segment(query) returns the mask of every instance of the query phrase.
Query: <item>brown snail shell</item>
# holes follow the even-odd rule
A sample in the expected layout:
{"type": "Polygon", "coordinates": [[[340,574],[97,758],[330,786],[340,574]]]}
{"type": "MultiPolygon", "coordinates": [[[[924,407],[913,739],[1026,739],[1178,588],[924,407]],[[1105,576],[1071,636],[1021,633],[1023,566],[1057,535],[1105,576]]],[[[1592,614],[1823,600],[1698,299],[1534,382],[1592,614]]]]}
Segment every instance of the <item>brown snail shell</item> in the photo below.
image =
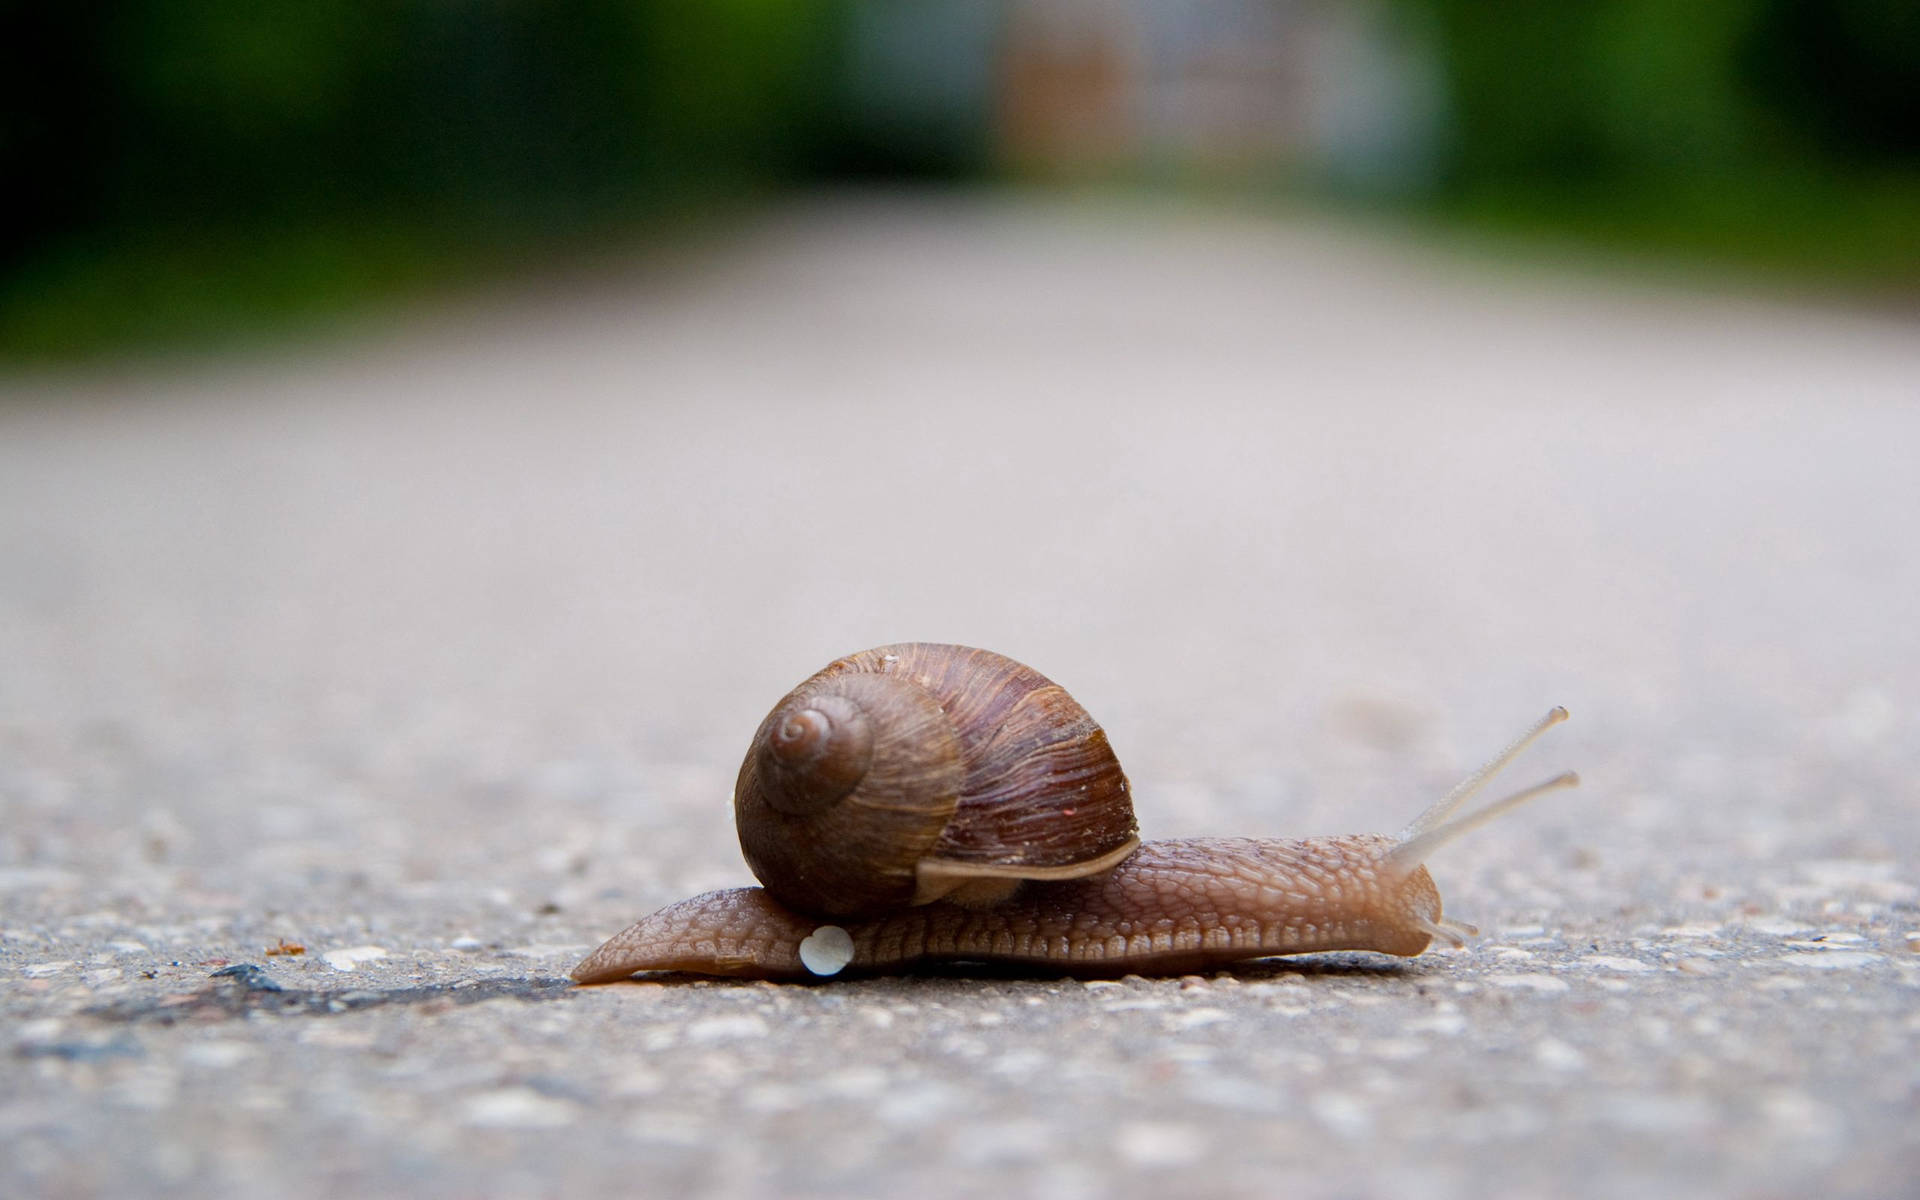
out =
{"type": "Polygon", "coordinates": [[[1110,869],[1139,846],[1128,783],[1100,725],[1058,685],[1019,662],[985,650],[937,643],[902,643],[839,658],[791,691],[761,723],[742,765],[734,793],[736,823],[747,864],[774,898],[799,912],[834,917],[868,916],[941,899],[980,905],[1003,897],[1027,880],[1068,880],[1110,869]]]}

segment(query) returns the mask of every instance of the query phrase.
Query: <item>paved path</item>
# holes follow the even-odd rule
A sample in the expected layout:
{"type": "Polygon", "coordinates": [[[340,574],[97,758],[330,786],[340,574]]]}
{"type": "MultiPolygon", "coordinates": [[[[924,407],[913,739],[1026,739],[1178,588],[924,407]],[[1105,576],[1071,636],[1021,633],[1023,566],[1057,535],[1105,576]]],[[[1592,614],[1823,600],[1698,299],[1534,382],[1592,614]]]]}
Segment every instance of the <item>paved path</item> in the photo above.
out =
{"type": "Polygon", "coordinates": [[[1907,321],[1530,274],[1311,227],[1147,209],[871,197],[807,204],[709,250],[280,357],[0,385],[0,1193],[11,1195],[675,1194],[1160,1196],[1900,1195],[1920,1172],[1920,476],[1920,326],[1907,321]],[[1396,964],[1353,954],[1182,981],[923,978],[810,988],[653,983],[577,991],[550,986],[587,947],[657,904],[744,879],[724,802],[749,731],[784,689],[838,653],[904,637],[966,641],[1013,653],[1063,682],[1104,722],[1132,777],[1148,836],[1392,829],[1553,702],[1576,716],[1514,770],[1516,784],[1578,766],[1587,783],[1480,832],[1433,863],[1450,909],[1487,933],[1472,949],[1396,964]]]}

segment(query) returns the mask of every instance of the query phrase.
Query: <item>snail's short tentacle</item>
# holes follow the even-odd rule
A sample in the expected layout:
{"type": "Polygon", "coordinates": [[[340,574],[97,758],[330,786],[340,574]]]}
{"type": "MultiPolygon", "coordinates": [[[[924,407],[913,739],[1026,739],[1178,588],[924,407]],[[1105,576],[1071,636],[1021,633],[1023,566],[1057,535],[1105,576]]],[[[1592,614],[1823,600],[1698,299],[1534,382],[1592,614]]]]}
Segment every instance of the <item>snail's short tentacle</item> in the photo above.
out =
{"type": "Polygon", "coordinates": [[[1446,942],[1455,949],[1464,948],[1470,939],[1477,936],[1479,932],[1478,928],[1470,924],[1449,919],[1421,920],[1419,924],[1433,939],[1446,942]]]}

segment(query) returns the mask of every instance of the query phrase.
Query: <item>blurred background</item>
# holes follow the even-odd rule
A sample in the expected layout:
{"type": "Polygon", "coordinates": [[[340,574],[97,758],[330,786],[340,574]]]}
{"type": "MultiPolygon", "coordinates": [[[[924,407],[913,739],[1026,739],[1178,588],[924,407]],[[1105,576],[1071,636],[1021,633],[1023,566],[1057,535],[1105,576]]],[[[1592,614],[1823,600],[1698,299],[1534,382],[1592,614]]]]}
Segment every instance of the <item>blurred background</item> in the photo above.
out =
{"type": "Polygon", "coordinates": [[[0,84],[0,147],[12,211],[0,236],[0,355],[37,358],[228,336],[465,280],[500,277],[644,241],[671,240],[798,186],[844,181],[1117,185],[1267,204],[1361,208],[1440,228],[1525,236],[1527,246],[1651,255],[1911,299],[1920,278],[1920,108],[1911,98],[1920,59],[1920,11],[1899,0],[1717,0],[1703,4],[1274,0],[1079,2],[1075,0],[803,0],[374,3],[322,0],[283,13],[229,0],[121,0],[105,5],[13,4],[0,84]]]}

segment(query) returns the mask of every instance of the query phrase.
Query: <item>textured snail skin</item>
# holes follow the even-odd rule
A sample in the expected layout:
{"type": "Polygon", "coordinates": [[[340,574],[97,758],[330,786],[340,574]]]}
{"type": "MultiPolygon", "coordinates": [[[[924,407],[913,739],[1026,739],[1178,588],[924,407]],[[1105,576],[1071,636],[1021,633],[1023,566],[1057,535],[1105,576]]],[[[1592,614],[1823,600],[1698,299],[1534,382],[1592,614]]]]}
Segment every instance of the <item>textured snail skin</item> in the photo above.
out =
{"type": "MultiPolygon", "coordinates": [[[[924,964],[968,961],[1033,966],[1084,977],[1183,973],[1249,959],[1329,950],[1366,950],[1407,957],[1419,955],[1442,928],[1440,897],[1425,867],[1399,865],[1387,857],[1399,840],[1371,834],[1301,839],[1184,839],[1149,842],[1108,873],[1069,881],[1027,883],[1008,899],[983,908],[940,901],[865,920],[839,922],[853,941],[853,958],[839,975],[884,974],[924,964]]],[[[801,962],[800,944],[824,923],[783,907],[761,888],[715,891],[664,908],[613,937],[579,964],[571,976],[582,984],[613,982],[639,971],[676,971],[754,979],[795,980],[815,977],[801,962]]]]}

